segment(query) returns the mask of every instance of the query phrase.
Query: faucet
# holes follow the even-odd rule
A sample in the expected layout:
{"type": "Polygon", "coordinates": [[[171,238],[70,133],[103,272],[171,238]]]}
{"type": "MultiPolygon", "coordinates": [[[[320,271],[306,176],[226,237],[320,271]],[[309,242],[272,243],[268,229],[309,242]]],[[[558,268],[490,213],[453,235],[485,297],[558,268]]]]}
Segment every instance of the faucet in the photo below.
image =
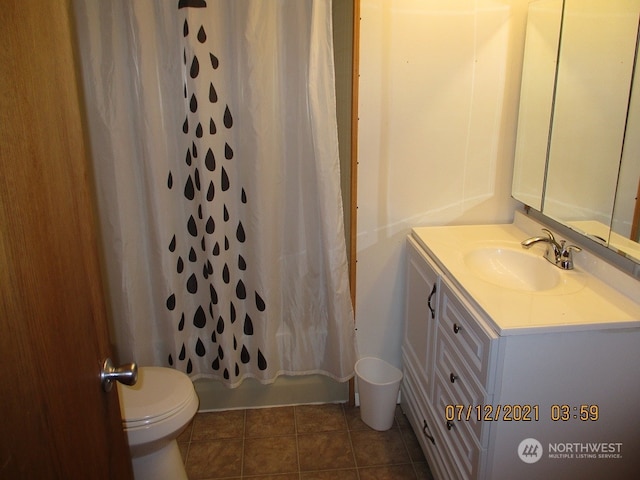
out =
{"type": "Polygon", "coordinates": [[[529,248],[533,245],[539,242],[549,243],[544,255],[544,258],[556,266],[564,270],[569,270],[573,269],[573,252],[579,252],[583,249],[574,245],[566,245],[565,239],[558,242],[555,239],[554,235],[548,229],[544,228],[542,230],[548,235],[544,236],[537,236],[529,238],[521,242],[522,248],[529,248]]]}

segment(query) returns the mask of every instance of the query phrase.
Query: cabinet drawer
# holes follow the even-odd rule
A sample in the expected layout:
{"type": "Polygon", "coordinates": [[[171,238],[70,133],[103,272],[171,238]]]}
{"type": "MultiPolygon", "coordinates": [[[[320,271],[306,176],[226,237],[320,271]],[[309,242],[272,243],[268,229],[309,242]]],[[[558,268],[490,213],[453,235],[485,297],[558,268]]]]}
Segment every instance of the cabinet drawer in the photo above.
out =
{"type": "MultiPolygon", "coordinates": [[[[451,339],[444,335],[440,335],[437,343],[435,360],[436,374],[434,385],[434,405],[447,405],[469,407],[467,406],[483,405],[489,403],[489,396],[474,374],[470,372],[458,349],[453,345],[451,339]]],[[[477,420],[476,411],[469,410],[469,419],[466,421],[467,409],[462,413],[465,418],[464,423],[480,444],[486,439],[483,435],[483,422],[477,420]]],[[[446,411],[443,410],[437,413],[444,419],[446,411]]]]}
{"type": "Polygon", "coordinates": [[[473,374],[486,392],[491,390],[493,381],[490,370],[492,350],[492,341],[498,336],[474,318],[480,316],[465,303],[455,295],[448,284],[442,280],[440,287],[441,291],[440,300],[441,314],[440,319],[441,327],[438,333],[440,337],[447,338],[460,354],[469,372],[473,374]]]}
{"type": "MultiPolygon", "coordinates": [[[[432,428],[436,437],[440,437],[444,444],[441,448],[448,456],[451,464],[457,471],[455,477],[467,479],[474,478],[480,478],[481,462],[485,461],[485,451],[478,439],[472,422],[464,420],[448,422],[445,417],[445,409],[447,405],[456,404],[457,400],[453,400],[454,396],[446,383],[448,379],[443,379],[438,374],[435,382],[436,390],[441,391],[434,405],[438,413],[432,428]]],[[[480,436],[488,436],[488,426],[479,422],[475,423],[480,436]]]]}
{"type": "Polygon", "coordinates": [[[445,443],[440,436],[440,431],[435,429],[433,417],[424,396],[424,392],[417,380],[415,373],[411,367],[406,368],[406,364],[401,390],[401,406],[413,429],[435,479],[441,480],[458,478],[454,474],[455,470],[448,455],[444,451],[445,443]]]}

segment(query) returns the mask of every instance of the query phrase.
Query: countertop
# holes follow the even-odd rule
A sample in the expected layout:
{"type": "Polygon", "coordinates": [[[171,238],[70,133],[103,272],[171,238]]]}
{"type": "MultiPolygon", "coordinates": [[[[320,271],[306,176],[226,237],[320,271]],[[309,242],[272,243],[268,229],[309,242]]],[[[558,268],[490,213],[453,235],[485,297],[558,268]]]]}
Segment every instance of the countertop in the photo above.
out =
{"type": "MultiPolygon", "coordinates": [[[[529,292],[497,286],[480,278],[471,272],[464,260],[465,253],[484,245],[492,244],[520,248],[520,242],[532,235],[514,224],[429,227],[413,228],[411,235],[425,250],[454,283],[469,295],[471,301],[488,316],[488,321],[500,336],[520,334],[586,330],[601,330],[627,328],[640,328],[640,304],[610,286],[611,279],[600,279],[581,267],[577,257],[574,270],[561,272],[568,280],[563,286],[547,291],[529,292]]],[[[543,256],[545,244],[536,244],[530,250],[543,256]]],[[[640,289],[640,280],[630,279],[637,283],[640,289]]]]}

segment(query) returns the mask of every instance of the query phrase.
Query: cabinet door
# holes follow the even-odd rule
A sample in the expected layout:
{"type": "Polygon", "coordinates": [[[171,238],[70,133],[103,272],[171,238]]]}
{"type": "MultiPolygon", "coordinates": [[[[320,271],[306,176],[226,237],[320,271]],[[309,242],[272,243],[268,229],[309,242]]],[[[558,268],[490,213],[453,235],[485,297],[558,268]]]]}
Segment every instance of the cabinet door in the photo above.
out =
{"type": "Polygon", "coordinates": [[[404,348],[406,357],[413,365],[427,395],[431,394],[431,378],[433,378],[433,353],[434,337],[437,326],[437,307],[440,278],[435,266],[421,253],[418,247],[410,237],[408,243],[408,252],[406,316],[404,338],[404,348]]]}
{"type": "Polygon", "coordinates": [[[405,361],[405,376],[402,383],[401,405],[416,435],[417,440],[425,455],[434,478],[439,479],[449,479],[454,478],[453,470],[447,455],[440,450],[447,447],[442,439],[440,431],[435,428],[435,418],[426,400],[426,394],[422,391],[412,366],[405,361]]]}

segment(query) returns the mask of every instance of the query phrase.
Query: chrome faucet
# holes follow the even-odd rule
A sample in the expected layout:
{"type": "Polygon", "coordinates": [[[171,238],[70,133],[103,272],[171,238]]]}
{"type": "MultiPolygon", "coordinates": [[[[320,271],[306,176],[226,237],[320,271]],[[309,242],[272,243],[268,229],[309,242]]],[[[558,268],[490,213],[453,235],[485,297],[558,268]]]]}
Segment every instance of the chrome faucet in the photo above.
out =
{"type": "Polygon", "coordinates": [[[521,245],[525,248],[529,248],[533,245],[539,242],[549,243],[543,257],[548,261],[558,267],[565,270],[569,270],[573,269],[573,252],[580,252],[581,248],[574,245],[566,245],[565,239],[558,242],[555,239],[554,235],[547,229],[543,228],[542,230],[548,235],[544,236],[537,236],[529,238],[521,242],[521,245]]]}

